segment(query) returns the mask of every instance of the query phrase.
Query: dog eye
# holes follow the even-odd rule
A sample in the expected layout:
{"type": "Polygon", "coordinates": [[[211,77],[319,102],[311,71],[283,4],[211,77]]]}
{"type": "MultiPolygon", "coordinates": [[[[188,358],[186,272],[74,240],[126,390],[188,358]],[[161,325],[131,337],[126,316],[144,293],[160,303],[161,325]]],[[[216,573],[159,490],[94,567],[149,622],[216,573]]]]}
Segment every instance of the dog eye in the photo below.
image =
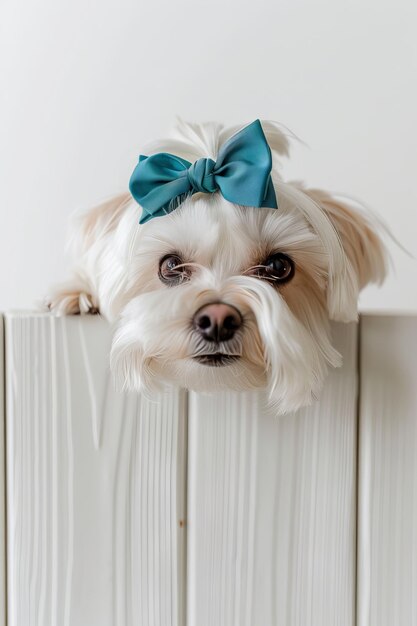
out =
{"type": "Polygon", "coordinates": [[[271,281],[279,283],[284,283],[290,280],[294,274],[294,263],[290,257],[282,253],[277,253],[269,257],[256,268],[256,275],[271,281]]]}
{"type": "Polygon", "coordinates": [[[161,281],[172,286],[179,284],[190,277],[190,272],[186,265],[184,264],[182,259],[177,255],[166,255],[159,261],[159,277],[161,281]]]}

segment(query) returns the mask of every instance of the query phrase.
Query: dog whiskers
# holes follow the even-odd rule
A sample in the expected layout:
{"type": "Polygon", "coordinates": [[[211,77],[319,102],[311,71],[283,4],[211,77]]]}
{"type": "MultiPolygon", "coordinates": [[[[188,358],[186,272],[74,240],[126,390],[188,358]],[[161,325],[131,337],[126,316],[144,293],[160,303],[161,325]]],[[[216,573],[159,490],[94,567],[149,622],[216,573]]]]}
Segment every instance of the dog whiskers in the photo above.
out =
{"type": "Polygon", "coordinates": [[[242,272],[242,275],[248,276],[252,276],[264,280],[268,281],[272,283],[276,283],[276,279],[275,279],[264,274],[260,275],[255,273],[257,269],[258,270],[265,269],[265,266],[261,265],[256,265],[258,266],[253,266],[242,272]]]}

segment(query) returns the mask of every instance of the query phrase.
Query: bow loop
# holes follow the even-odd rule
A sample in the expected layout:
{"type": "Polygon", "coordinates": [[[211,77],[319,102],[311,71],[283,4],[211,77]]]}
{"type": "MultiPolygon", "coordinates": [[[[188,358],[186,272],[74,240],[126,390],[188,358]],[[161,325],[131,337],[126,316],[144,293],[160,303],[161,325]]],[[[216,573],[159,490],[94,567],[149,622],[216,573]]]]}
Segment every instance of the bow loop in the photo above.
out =
{"type": "Polygon", "coordinates": [[[154,217],[162,216],[175,210],[186,197],[198,192],[213,193],[219,190],[225,199],[233,203],[245,206],[277,208],[277,202],[271,178],[272,161],[271,152],[259,120],[255,120],[224,143],[220,150],[216,161],[210,158],[201,158],[193,163],[169,153],[159,153],[148,157],[141,155],[130,180],[130,190],[134,199],[144,208],[140,221],[141,225],[154,217]]]}

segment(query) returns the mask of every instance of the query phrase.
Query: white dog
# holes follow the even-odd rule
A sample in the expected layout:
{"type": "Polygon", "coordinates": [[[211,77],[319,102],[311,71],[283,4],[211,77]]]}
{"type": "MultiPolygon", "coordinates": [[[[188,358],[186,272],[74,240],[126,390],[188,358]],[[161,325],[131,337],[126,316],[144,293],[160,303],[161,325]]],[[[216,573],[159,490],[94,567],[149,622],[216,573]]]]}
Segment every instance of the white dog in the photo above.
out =
{"type": "MultiPolygon", "coordinates": [[[[49,307],[57,315],[98,312],[111,321],[117,321],[111,355],[112,367],[127,389],[150,390],[161,381],[170,381],[193,390],[245,389],[267,387],[272,402],[281,413],[309,404],[319,391],[329,366],[339,366],[341,358],[331,343],[329,320],[356,321],[358,292],[369,282],[382,282],[386,273],[386,254],[375,221],[370,216],[321,190],[306,189],[300,184],[284,182],[279,173],[279,157],[288,155],[288,142],[285,134],[276,123],[262,122],[262,128],[272,155],[272,183],[279,208],[258,208],[230,202],[219,192],[186,194],[177,200],[177,208],[161,217],[154,217],[139,226],[140,208],[129,193],[117,197],[83,215],[75,244],[75,280],[47,298],[49,307]]],[[[235,135],[240,127],[225,129],[215,124],[194,125],[180,122],[171,137],[148,146],[146,154],[169,153],[192,162],[210,157],[215,161],[222,145],[235,135]]]]}

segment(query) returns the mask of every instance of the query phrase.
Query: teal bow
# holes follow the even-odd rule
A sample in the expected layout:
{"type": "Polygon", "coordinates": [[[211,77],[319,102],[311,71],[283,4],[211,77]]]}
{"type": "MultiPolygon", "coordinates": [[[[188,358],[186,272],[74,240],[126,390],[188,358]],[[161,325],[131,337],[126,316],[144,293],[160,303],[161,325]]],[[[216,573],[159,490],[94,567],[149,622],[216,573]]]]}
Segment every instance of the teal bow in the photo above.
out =
{"type": "Polygon", "coordinates": [[[219,190],[225,199],[233,203],[245,206],[277,208],[277,202],[271,178],[272,160],[271,152],[259,120],[256,120],[232,136],[220,149],[216,161],[210,158],[201,158],[193,163],[170,153],[159,153],[148,157],[141,155],[138,163],[131,177],[129,186],[133,197],[143,208],[140,225],[155,217],[160,217],[175,210],[186,197],[198,192],[213,193],[219,190]]]}

